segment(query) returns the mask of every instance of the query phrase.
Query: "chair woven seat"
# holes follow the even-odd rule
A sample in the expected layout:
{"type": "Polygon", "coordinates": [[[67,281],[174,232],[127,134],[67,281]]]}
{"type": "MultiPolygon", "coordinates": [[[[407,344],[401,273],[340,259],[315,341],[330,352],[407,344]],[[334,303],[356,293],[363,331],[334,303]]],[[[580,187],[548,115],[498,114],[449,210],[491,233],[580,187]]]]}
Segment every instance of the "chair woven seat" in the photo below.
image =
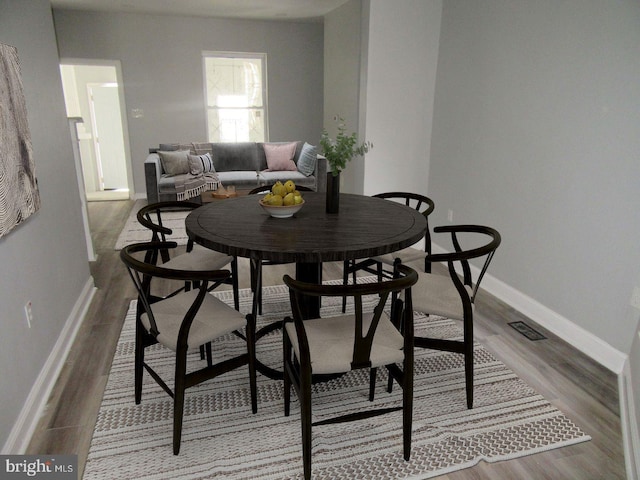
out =
{"type": "MultiPolygon", "coordinates": [[[[458,291],[449,276],[419,272],[419,278],[413,293],[413,301],[414,311],[423,312],[456,320],[462,320],[464,316],[463,306],[458,291]]],[[[473,295],[473,288],[465,284],[465,288],[471,298],[473,295]]]]}
{"type": "MultiPolygon", "coordinates": [[[[212,295],[206,295],[197,313],[189,331],[188,340],[188,349],[196,348],[213,340],[220,336],[244,328],[246,324],[245,318],[242,314],[212,295]]],[[[185,313],[195,301],[199,290],[191,290],[157,302],[153,304],[153,311],[159,334],[156,338],[158,342],[175,351],[180,328],[184,320],[185,313]]],[[[151,327],[147,313],[143,313],[139,318],[148,331],[151,327]]]]}
{"type": "Polygon", "coordinates": [[[383,263],[387,265],[393,266],[395,259],[399,258],[403,264],[405,264],[419,260],[424,260],[428,253],[413,247],[407,247],[403,249],[392,253],[371,257],[374,261],[383,263]]]}
{"type": "Polygon", "coordinates": [[[161,266],[167,268],[181,270],[191,270],[195,269],[210,270],[219,270],[224,268],[233,261],[233,257],[207,248],[197,244],[195,244],[192,251],[175,256],[161,266]]]}
{"type": "MultiPolygon", "coordinates": [[[[312,374],[331,374],[349,371],[353,360],[355,321],[354,315],[342,315],[344,316],[317,319],[305,321],[305,329],[310,351],[312,374]]],[[[370,355],[371,367],[378,367],[393,363],[399,363],[403,361],[404,357],[403,349],[404,339],[387,316],[383,315],[375,333],[370,355]]],[[[294,323],[287,323],[285,327],[296,356],[300,359],[300,349],[294,323]]],[[[368,314],[363,317],[363,328],[366,332],[371,324],[372,314],[368,314]]]]}

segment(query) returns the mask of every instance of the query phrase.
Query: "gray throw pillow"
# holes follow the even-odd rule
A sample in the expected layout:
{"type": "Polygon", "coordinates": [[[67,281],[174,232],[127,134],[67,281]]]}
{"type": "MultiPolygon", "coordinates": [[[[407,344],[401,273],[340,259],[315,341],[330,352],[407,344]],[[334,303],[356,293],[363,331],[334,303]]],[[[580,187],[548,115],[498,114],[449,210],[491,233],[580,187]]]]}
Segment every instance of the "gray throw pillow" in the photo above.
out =
{"type": "Polygon", "coordinates": [[[317,161],[317,147],[311,145],[305,142],[303,146],[297,163],[297,167],[300,172],[307,177],[313,174],[315,170],[317,161]]]}
{"type": "Polygon", "coordinates": [[[189,173],[189,167],[188,156],[190,152],[189,150],[184,150],[180,151],[159,151],[157,152],[160,157],[164,172],[168,175],[176,175],[189,173]]]}
{"type": "Polygon", "coordinates": [[[190,172],[193,175],[200,175],[204,173],[216,172],[213,163],[213,159],[209,153],[206,153],[202,155],[188,155],[188,160],[190,172]]]}

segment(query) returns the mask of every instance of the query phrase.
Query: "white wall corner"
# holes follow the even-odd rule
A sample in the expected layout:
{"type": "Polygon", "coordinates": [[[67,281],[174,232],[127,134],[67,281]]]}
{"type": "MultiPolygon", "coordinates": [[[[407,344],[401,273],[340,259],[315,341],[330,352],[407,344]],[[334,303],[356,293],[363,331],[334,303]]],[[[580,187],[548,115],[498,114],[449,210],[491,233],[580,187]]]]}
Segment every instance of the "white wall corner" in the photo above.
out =
{"type": "Polygon", "coordinates": [[[56,382],[80,327],[82,323],[97,289],[94,285],[93,277],[90,276],[84,286],[53,348],[32,388],[16,421],[2,449],[2,454],[24,454],[30,442],[56,382]]]}
{"type": "Polygon", "coordinates": [[[638,429],[638,421],[636,413],[630,365],[628,357],[624,363],[622,372],[618,377],[620,411],[623,439],[626,472],[628,480],[638,480],[638,476],[640,471],[640,433],[638,429]]]}
{"type": "MultiPolygon", "coordinates": [[[[535,322],[556,335],[591,358],[616,374],[621,374],[627,356],[590,332],[523,293],[510,286],[487,273],[482,281],[482,288],[535,322]]],[[[432,248],[433,253],[448,253],[444,248],[434,244],[432,248]]],[[[471,268],[476,275],[480,270],[471,264],[471,268]]]]}

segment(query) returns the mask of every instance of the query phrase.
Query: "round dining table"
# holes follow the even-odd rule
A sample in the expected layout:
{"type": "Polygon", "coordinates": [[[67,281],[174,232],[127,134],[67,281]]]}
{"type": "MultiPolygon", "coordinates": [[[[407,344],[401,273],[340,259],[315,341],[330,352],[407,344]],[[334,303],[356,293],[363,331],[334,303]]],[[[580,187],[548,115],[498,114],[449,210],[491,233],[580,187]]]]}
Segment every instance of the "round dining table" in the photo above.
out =
{"type": "MultiPolygon", "coordinates": [[[[414,244],[423,238],[427,228],[427,221],[421,213],[403,204],[364,195],[340,194],[340,209],[338,213],[327,213],[325,207],[325,193],[304,192],[304,206],[290,218],[273,218],[259,204],[260,195],[248,195],[209,203],[191,212],[186,219],[186,234],[200,245],[232,256],[249,258],[255,261],[266,261],[296,264],[296,279],[316,283],[322,283],[322,263],[371,257],[393,252],[414,244]]],[[[306,302],[305,318],[316,318],[319,314],[319,302],[306,302]]]]}
{"type": "MultiPolygon", "coordinates": [[[[355,194],[340,194],[339,213],[327,213],[325,207],[325,193],[304,192],[304,206],[290,218],[273,218],[259,204],[260,195],[248,195],[209,203],[191,212],[186,219],[186,231],[189,237],[202,246],[236,257],[245,257],[253,260],[296,264],[296,279],[321,284],[322,263],[370,257],[393,252],[414,244],[424,237],[427,227],[426,218],[413,208],[392,201],[355,194]]],[[[306,303],[305,318],[315,318],[319,316],[319,301],[315,298],[306,303]]]]}
{"type": "MultiPolygon", "coordinates": [[[[248,195],[208,203],[190,213],[186,219],[186,231],[189,237],[202,246],[233,256],[249,258],[253,262],[269,261],[279,263],[295,263],[297,280],[320,284],[322,280],[322,262],[339,261],[369,257],[393,252],[411,245],[424,238],[427,227],[426,218],[413,208],[394,202],[378,198],[351,194],[340,194],[339,213],[326,213],[324,193],[304,192],[304,206],[290,218],[273,218],[259,204],[260,195],[248,195]]],[[[320,318],[320,298],[315,296],[306,298],[301,307],[303,318],[320,318]]],[[[267,366],[257,360],[258,369],[270,378],[282,379],[282,372],[267,366]]],[[[262,328],[256,335],[257,340],[281,325],[280,321],[262,328]]],[[[254,295],[253,314],[257,312],[257,296],[254,295]]]]}

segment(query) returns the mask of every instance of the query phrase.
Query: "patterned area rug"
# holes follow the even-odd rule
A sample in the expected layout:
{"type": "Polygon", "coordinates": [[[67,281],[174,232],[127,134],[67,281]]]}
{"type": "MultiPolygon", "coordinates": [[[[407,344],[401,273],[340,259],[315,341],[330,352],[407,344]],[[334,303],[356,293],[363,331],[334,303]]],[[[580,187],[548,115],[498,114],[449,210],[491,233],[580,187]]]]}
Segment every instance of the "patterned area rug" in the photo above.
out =
{"type": "MultiPolygon", "coordinates": [[[[312,473],[314,479],[426,479],[472,466],[482,461],[493,462],[512,459],[590,440],[576,425],[520,379],[481,345],[476,343],[475,400],[473,410],[466,409],[462,356],[416,348],[415,365],[416,370],[412,452],[409,463],[402,459],[401,412],[352,423],[315,427],[313,433],[312,473]]],[[[251,415],[247,370],[242,368],[187,391],[181,449],[179,456],[172,455],[172,400],[145,374],[142,403],[136,407],[133,400],[134,300],[129,310],[117,348],[96,425],[84,475],[84,480],[113,479],[302,479],[301,435],[298,404],[294,392],[291,417],[283,417],[282,383],[258,375],[258,414],[251,415]]],[[[363,371],[348,374],[340,378],[314,387],[314,421],[350,408],[368,407],[368,374],[363,371]]],[[[262,323],[281,318],[289,312],[287,292],[285,286],[265,287],[262,323]]],[[[417,328],[447,338],[460,338],[460,327],[448,319],[416,317],[417,328]]],[[[257,349],[260,358],[272,367],[281,364],[281,331],[260,339],[257,349]]],[[[375,403],[379,405],[399,405],[400,389],[396,387],[391,395],[385,392],[386,374],[379,372],[375,403]]],[[[147,357],[170,378],[173,370],[172,352],[158,346],[147,357]]],[[[215,351],[231,352],[244,348],[242,342],[232,335],[213,346],[215,351]]],[[[340,300],[331,304],[323,303],[323,315],[338,314],[340,300]]],[[[249,311],[251,296],[249,291],[241,290],[241,309],[249,311]]],[[[220,299],[232,303],[231,292],[219,292],[220,299]]],[[[200,362],[197,352],[190,360],[200,362]]]]}
{"type": "MultiPolygon", "coordinates": [[[[125,225],[116,242],[114,249],[119,250],[125,246],[134,243],[151,241],[151,234],[149,230],[141,225],[137,220],[137,213],[142,207],[146,205],[146,200],[137,200],[134,205],[125,225]]],[[[189,212],[171,212],[163,215],[163,224],[174,231],[170,239],[176,242],[180,245],[186,245],[188,239],[185,228],[185,218],[189,212]]]]}

